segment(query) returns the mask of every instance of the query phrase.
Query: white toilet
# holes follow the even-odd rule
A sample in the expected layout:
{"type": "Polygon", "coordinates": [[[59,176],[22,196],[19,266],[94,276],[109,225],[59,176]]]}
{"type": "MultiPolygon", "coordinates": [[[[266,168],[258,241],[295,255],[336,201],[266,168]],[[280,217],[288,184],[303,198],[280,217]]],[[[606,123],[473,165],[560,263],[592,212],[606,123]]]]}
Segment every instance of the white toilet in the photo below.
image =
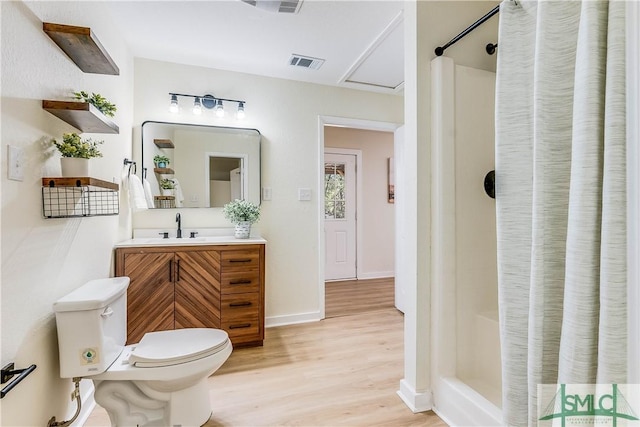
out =
{"type": "Polygon", "coordinates": [[[85,377],[93,380],[95,387],[95,401],[106,409],[113,426],[199,426],[207,422],[211,414],[207,378],[224,363],[232,352],[232,345],[225,330],[198,328],[173,330],[147,333],[139,343],[125,346],[127,330],[126,312],[126,293],[129,283],[129,277],[117,277],[106,279],[92,280],[54,303],[58,335],[60,363],[60,376],[64,378],[85,377]]]}

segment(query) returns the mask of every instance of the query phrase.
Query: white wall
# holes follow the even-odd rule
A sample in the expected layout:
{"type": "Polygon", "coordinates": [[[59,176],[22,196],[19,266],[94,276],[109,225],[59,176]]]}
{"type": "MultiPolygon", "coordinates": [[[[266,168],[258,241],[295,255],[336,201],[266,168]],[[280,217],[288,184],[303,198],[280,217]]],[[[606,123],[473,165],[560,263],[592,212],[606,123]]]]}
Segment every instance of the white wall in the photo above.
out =
{"type": "MultiPolygon", "coordinates": [[[[444,44],[500,2],[493,1],[405,1],[405,144],[407,159],[414,159],[415,165],[407,169],[415,178],[416,186],[407,197],[410,202],[405,214],[408,222],[415,225],[415,239],[404,242],[407,249],[402,258],[406,260],[407,273],[405,289],[408,303],[405,312],[405,376],[400,385],[399,395],[414,411],[424,410],[432,408],[431,386],[432,350],[430,346],[431,322],[431,306],[432,256],[430,248],[431,240],[431,141],[430,132],[431,124],[430,61],[435,57],[434,49],[444,44]],[[459,26],[452,26],[452,22],[465,23],[459,26]],[[433,19],[434,16],[452,18],[448,19],[433,19]]],[[[496,43],[498,17],[493,17],[455,45],[446,50],[445,55],[454,58],[457,64],[493,71],[495,70],[495,56],[489,56],[483,48],[488,42],[496,43]]]]}
{"type": "MultiPolygon", "coordinates": [[[[298,187],[317,189],[320,175],[318,154],[319,150],[318,119],[322,115],[401,123],[403,119],[402,97],[298,82],[205,68],[136,58],[135,69],[134,153],[139,157],[139,126],[146,120],[171,121],[228,126],[238,126],[258,129],[262,135],[262,187],[272,187],[272,200],[262,202],[261,219],[255,226],[267,241],[266,264],[266,316],[271,324],[319,317],[318,268],[318,239],[317,230],[318,212],[317,195],[312,195],[312,201],[297,201],[298,187]],[[187,107],[177,116],[168,112],[169,92],[200,94],[211,93],[218,97],[245,100],[246,119],[240,123],[231,114],[224,118],[216,118],[212,111],[206,111],[199,117],[193,116],[187,107]]],[[[185,228],[223,227],[232,226],[223,217],[219,208],[205,209],[181,209],[182,223],[185,228]]],[[[174,228],[175,211],[153,210],[134,214],[134,228],[174,228]]]]}
{"type": "Polygon", "coordinates": [[[363,191],[361,195],[362,199],[363,212],[358,212],[358,220],[361,224],[362,235],[360,239],[361,244],[357,249],[361,254],[361,260],[362,264],[358,266],[358,279],[386,277],[393,277],[394,273],[395,226],[394,211],[394,204],[388,203],[387,186],[388,159],[394,156],[394,133],[348,128],[326,126],[325,131],[325,148],[333,148],[356,149],[362,151],[362,179],[363,191]]]}
{"type": "Polygon", "coordinates": [[[42,109],[42,99],[66,100],[72,91],[83,90],[100,93],[117,105],[118,109],[114,120],[120,127],[120,135],[89,135],[106,143],[100,147],[105,157],[92,160],[92,175],[101,179],[119,182],[124,157],[130,155],[132,106],[133,60],[125,45],[111,25],[100,3],[72,2],[1,2],[2,66],[1,84],[2,94],[2,159],[1,163],[2,205],[1,215],[2,285],[2,366],[13,361],[19,369],[36,363],[37,369],[1,401],[1,425],[45,425],[52,415],[62,420],[72,410],[69,395],[72,381],[59,379],[56,332],[52,305],[54,301],[91,279],[107,277],[111,274],[113,244],[129,235],[130,225],[125,203],[120,204],[121,215],[80,219],[42,219],[41,177],[60,175],[59,155],[49,153],[46,147],[51,138],[61,138],[63,132],[75,132],[72,127],[42,109]],[[120,76],[84,74],[50,39],[42,30],[42,21],[91,27],[120,69],[120,76]],[[24,181],[7,180],[6,157],[8,144],[24,148],[24,181]]]}

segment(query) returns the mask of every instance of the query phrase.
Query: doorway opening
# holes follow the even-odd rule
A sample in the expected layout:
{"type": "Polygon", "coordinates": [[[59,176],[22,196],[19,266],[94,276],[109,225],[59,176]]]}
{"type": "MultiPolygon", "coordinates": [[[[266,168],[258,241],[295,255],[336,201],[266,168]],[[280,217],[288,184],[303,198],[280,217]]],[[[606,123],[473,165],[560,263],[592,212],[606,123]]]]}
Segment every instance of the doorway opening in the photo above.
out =
{"type": "MultiPolygon", "coordinates": [[[[325,307],[332,296],[347,292],[356,299],[360,291],[353,287],[364,287],[377,281],[391,287],[391,294],[393,294],[395,256],[394,211],[394,201],[389,192],[389,171],[394,151],[394,132],[399,126],[393,123],[368,121],[333,117],[319,117],[319,153],[321,177],[318,190],[319,214],[318,240],[319,244],[319,292],[321,318],[326,318],[325,307]],[[373,140],[381,136],[388,139],[385,153],[370,153],[376,145],[373,140]],[[348,272],[336,274],[328,263],[329,259],[335,264],[348,265],[348,272]],[[351,230],[340,228],[348,227],[349,204],[355,207],[355,220],[351,230]],[[355,182],[348,181],[350,163],[355,163],[355,182]],[[350,197],[346,188],[350,183],[355,189],[355,196],[350,197]],[[355,144],[352,136],[359,134],[360,141],[355,144]],[[337,293],[333,292],[340,285],[346,285],[337,293]],[[363,171],[372,170],[373,176],[363,171]],[[380,244],[376,239],[387,239],[380,244]],[[356,265],[350,264],[353,258],[356,265]]],[[[393,304],[393,295],[388,300],[381,299],[381,304],[393,304]]],[[[363,301],[363,306],[370,307],[369,303],[363,301]]]]}

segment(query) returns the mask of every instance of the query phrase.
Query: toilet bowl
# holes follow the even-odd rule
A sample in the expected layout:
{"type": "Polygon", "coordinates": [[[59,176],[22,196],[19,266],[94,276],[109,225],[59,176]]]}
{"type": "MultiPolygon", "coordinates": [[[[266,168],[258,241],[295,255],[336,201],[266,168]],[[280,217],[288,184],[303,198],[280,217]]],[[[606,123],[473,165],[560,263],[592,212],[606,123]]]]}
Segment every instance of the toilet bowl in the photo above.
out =
{"type": "Polygon", "coordinates": [[[126,277],[92,281],[54,303],[58,333],[61,374],[62,378],[81,377],[91,379],[95,386],[94,400],[108,412],[112,426],[199,426],[207,422],[211,414],[207,378],[224,363],[232,352],[232,345],[226,332],[220,329],[192,328],[146,333],[139,343],[125,346],[126,328],[126,290],[130,280],[126,277]]]}
{"type": "Polygon", "coordinates": [[[209,419],[211,412],[207,378],[224,363],[232,352],[232,346],[225,331],[214,329],[180,329],[166,331],[147,333],[138,344],[125,346],[120,355],[105,372],[90,377],[95,385],[95,401],[108,412],[112,425],[123,426],[139,425],[190,426],[200,426],[209,419]]]}

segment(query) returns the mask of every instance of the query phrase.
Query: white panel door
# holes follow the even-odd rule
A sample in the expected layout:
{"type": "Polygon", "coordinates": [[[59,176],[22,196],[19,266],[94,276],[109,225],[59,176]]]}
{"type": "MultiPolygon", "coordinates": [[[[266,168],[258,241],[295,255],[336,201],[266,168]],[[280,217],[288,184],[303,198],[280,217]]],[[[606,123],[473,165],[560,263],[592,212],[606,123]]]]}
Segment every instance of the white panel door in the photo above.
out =
{"type": "Polygon", "coordinates": [[[241,172],[240,168],[236,168],[230,171],[230,183],[231,201],[238,199],[242,200],[244,197],[242,190],[241,172]]]}
{"type": "Polygon", "coordinates": [[[325,280],[334,280],[353,279],[357,278],[356,269],[356,155],[325,153],[324,163],[325,223],[325,246],[326,250],[325,267],[325,280]]]}

